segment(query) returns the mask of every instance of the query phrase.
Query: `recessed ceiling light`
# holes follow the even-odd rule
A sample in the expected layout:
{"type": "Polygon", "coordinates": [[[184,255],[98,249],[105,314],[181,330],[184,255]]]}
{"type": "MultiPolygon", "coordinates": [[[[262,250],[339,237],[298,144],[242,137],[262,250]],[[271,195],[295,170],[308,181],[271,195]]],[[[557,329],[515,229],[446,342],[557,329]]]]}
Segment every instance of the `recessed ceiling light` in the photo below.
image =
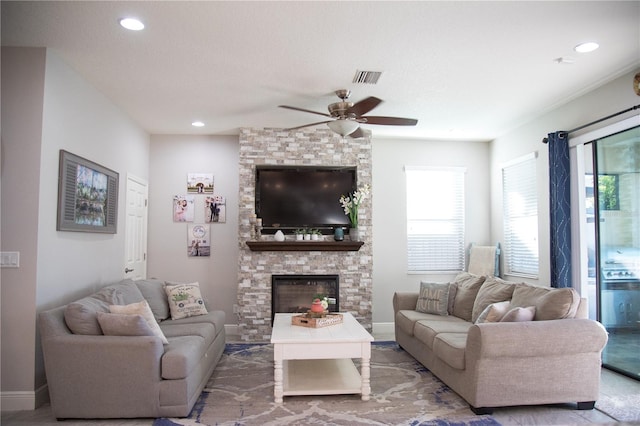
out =
{"type": "Polygon", "coordinates": [[[194,121],[193,123],[192,121],[192,126],[197,127],[203,127],[205,124],[203,122],[199,121],[194,121]]]}
{"type": "Polygon", "coordinates": [[[144,24],[139,20],[135,18],[124,18],[119,21],[121,26],[129,30],[138,31],[139,31],[145,28],[144,24]]]}
{"type": "Polygon", "coordinates": [[[575,51],[581,53],[586,53],[591,52],[599,48],[599,44],[595,42],[586,42],[577,45],[574,48],[575,51]]]}

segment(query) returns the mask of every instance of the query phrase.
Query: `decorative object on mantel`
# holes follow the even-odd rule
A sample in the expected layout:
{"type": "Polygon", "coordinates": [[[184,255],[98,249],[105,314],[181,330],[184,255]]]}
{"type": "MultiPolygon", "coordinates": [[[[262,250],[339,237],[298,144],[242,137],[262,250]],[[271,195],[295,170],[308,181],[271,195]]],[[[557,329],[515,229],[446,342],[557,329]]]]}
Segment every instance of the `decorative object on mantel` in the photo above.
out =
{"type": "Polygon", "coordinates": [[[359,206],[369,193],[370,191],[369,185],[365,185],[357,190],[351,195],[346,196],[342,195],[339,201],[342,206],[345,213],[349,218],[351,225],[349,232],[350,237],[352,241],[359,241],[358,222],[358,214],[359,206]]]}
{"type": "Polygon", "coordinates": [[[334,240],[337,241],[343,241],[344,239],[344,232],[342,227],[336,227],[334,230],[334,240]]]}
{"type": "Polygon", "coordinates": [[[283,232],[280,230],[278,230],[274,235],[274,239],[279,242],[281,242],[285,241],[285,237],[283,232]]]}

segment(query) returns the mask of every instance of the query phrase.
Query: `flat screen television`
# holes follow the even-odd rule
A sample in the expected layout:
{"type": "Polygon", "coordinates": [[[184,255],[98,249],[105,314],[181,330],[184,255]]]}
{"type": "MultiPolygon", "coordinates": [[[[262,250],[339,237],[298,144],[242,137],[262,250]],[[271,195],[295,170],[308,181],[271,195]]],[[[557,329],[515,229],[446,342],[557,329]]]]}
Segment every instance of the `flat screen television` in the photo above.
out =
{"type": "Polygon", "coordinates": [[[255,209],[257,217],[262,219],[264,233],[273,233],[279,229],[286,233],[291,233],[294,229],[309,228],[319,229],[323,234],[332,234],[336,227],[348,228],[351,224],[339,201],[340,197],[351,193],[357,189],[357,168],[336,166],[256,166],[255,209]]]}

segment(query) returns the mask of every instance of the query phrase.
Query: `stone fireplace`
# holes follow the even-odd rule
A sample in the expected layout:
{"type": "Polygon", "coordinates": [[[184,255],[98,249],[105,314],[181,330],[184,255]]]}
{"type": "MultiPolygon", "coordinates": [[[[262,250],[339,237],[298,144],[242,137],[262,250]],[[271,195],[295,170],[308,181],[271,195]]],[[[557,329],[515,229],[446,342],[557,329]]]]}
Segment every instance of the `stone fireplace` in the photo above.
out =
{"type": "MultiPolygon", "coordinates": [[[[246,242],[252,240],[251,218],[255,211],[255,165],[271,164],[286,165],[357,166],[358,186],[371,185],[371,144],[370,137],[359,139],[342,138],[329,130],[308,128],[290,132],[274,129],[249,129],[243,128],[239,138],[240,148],[239,169],[240,173],[239,214],[238,315],[238,332],[242,341],[257,342],[269,341],[271,334],[272,302],[272,275],[339,275],[339,295],[340,311],[352,313],[361,324],[370,331],[372,326],[371,299],[372,279],[371,196],[363,202],[359,211],[359,229],[363,246],[357,251],[251,251],[246,242]]],[[[273,235],[263,235],[262,239],[273,240],[273,235]]],[[[287,240],[293,240],[294,235],[286,235],[287,240]]],[[[332,240],[333,236],[322,236],[327,240],[332,240]]]]}

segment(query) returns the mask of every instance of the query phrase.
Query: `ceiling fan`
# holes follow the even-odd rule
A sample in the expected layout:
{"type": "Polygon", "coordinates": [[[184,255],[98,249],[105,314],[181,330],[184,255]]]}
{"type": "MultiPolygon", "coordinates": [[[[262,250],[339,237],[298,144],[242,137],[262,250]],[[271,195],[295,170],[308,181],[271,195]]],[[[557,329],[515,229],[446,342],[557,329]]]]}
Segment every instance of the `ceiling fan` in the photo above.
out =
{"type": "Polygon", "coordinates": [[[286,130],[292,130],[324,124],[326,124],[330,129],[344,137],[348,135],[353,138],[359,138],[365,136],[359,124],[393,125],[410,126],[415,126],[418,120],[406,118],[379,116],[364,116],[369,112],[379,105],[383,101],[375,97],[369,97],[356,103],[347,101],[351,93],[349,90],[342,89],[334,92],[342,101],[333,103],[328,106],[329,114],[291,106],[281,105],[278,107],[320,115],[330,118],[330,120],[312,123],[296,127],[285,129],[286,130]]]}

